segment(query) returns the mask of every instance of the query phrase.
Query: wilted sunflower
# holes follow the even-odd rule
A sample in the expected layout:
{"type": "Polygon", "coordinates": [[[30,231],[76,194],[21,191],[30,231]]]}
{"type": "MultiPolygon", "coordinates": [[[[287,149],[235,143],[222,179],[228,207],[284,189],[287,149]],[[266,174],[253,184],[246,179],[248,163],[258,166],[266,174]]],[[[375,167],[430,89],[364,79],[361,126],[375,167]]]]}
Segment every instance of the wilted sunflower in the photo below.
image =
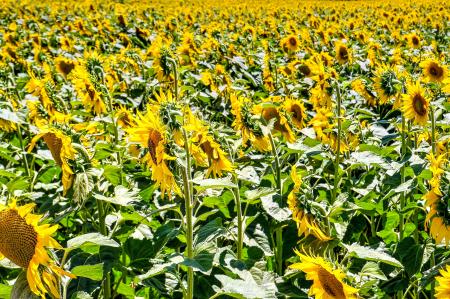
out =
{"type": "Polygon", "coordinates": [[[422,125],[426,125],[428,119],[429,105],[429,99],[425,95],[424,89],[421,86],[418,80],[415,84],[409,83],[407,86],[407,94],[402,94],[402,110],[406,119],[413,120],[415,124],[422,125]]]}
{"type": "Polygon", "coordinates": [[[31,291],[42,298],[46,298],[46,294],[50,294],[55,298],[60,298],[59,289],[59,278],[65,276],[74,278],[75,276],[65,271],[56,264],[50,257],[47,252],[47,248],[61,249],[62,247],[50,236],[57,230],[58,226],[46,224],[40,225],[41,216],[30,213],[36,204],[29,204],[19,207],[15,201],[7,206],[0,206],[0,258],[5,257],[17,265],[26,269],[28,283],[31,291]]]}
{"type": "Polygon", "coordinates": [[[428,81],[435,82],[441,82],[445,80],[447,76],[447,70],[445,66],[441,65],[438,61],[429,59],[422,62],[420,65],[422,68],[423,74],[426,78],[428,81]]]}
{"type": "Polygon", "coordinates": [[[321,257],[317,257],[304,255],[297,251],[295,252],[300,258],[301,262],[290,265],[290,268],[302,271],[302,272],[306,273],[306,279],[314,281],[313,282],[308,294],[316,299],[350,299],[357,298],[358,290],[346,284],[343,280],[347,276],[339,269],[333,269],[333,266],[327,261],[321,257]]]}
{"type": "Polygon", "coordinates": [[[42,127],[40,133],[34,136],[30,143],[28,151],[31,152],[35,145],[37,141],[41,138],[43,138],[52,155],[52,156],[55,161],[62,169],[62,173],[63,195],[65,195],[72,185],[74,177],[73,176],[74,174],[69,164],[69,160],[75,160],[75,151],[72,145],[71,138],[58,129],[51,127],[42,127]]]}
{"type": "Polygon", "coordinates": [[[139,143],[147,152],[143,159],[152,170],[152,178],[161,189],[162,198],[167,193],[170,200],[172,196],[172,192],[179,194],[180,192],[173,173],[169,168],[168,163],[176,159],[175,157],[169,155],[166,151],[165,147],[167,142],[166,133],[167,131],[165,127],[161,122],[159,115],[156,113],[159,111],[148,110],[146,114],[144,115],[138,112],[133,125],[133,126],[125,130],[128,132],[130,141],[139,143]]]}
{"type": "Polygon", "coordinates": [[[291,169],[291,177],[294,183],[294,187],[292,191],[288,194],[288,206],[292,213],[293,220],[297,223],[298,231],[299,236],[305,236],[312,235],[321,241],[325,241],[332,240],[322,230],[316,220],[314,215],[307,213],[305,209],[301,207],[302,205],[298,199],[297,194],[300,190],[301,182],[301,178],[298,176],[295,164],[291,169]]]}
{"type": "Polygon", "coordinates": [[[363,98],[366,100],[368,105],[372,106],[376,106],[377,102],[375,97],[367,88],[364,82],[360,79],[357,79],[353,81],[351,85],[353,89],[354,90],[363,98]]]}
{"type": "Polygon", "coordinates": [[[436,299],[445,299],[450,298],[450,265],[446,265],[446,269],[440,269],[439,271],[441,275],[441,276],[436,277],[436,281],[438,282],[438,286],[436,286],[435,290],[436,292],[435,297],[436,295],[436,299]]]}

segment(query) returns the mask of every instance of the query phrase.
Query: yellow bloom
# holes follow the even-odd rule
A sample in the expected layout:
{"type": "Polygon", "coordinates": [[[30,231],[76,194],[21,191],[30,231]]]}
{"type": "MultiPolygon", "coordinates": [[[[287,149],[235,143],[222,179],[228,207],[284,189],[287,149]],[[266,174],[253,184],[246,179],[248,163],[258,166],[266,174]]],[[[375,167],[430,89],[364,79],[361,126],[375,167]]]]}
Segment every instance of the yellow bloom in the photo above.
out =
{"type": "Polygon", "coordinates": [[[335,43],[335,55],[336,59],[339,63],[340,64],[344,64],[350,62],[351,62],[352,56],[351,58],[351,53],[347,46],[347,45],[340,41],[339,41],[335,43]]]}
{"type": "Polygon", "coordinates": [[[438,282],[438,286],[435,289],[436,293],[435,295],[437,299],[445,299],[450,298],[450,266],[448,265],[447,264],[445,269],[440,269],[439,271],[441,275],[441,276],[436,277],[436,281],[438,282]]]}
{"type": "Polygon", "coordinates": [[[357,298],[358,290],[346,284],[343,280],[347,276],[339,269],[333,269],[333,266],[327,261],[321,257],[316,257],[304,255],[298,252],[295,252],[299,255],[301,262],[291,265],[290,268],[302,271],[302,272],[306,273],[306,279],[314,281],[309,291],[309,295],[314,297],[316,299],[350,299],[357,298]]]}
{"type": "Polygon", "coordinates": [[[61,249],[62,247],[50,236],[58,229],[57,225],[52,226],[48,224],[40,225],[41,216],[30,213],[35,204],[28,204],[20,207],[14,202],[9,205],[0,207],[0,254],[2,258],[5,257],[17,265],[26,269],[28,283],[31,291],[42,298],[46,298],[46,294],[50,294],[56,298],[60,298],[59,289],[59,277],[65,276],[74,278],[75,276],[65,271],[56,264],[49,256],[46,249],[49,248],[61,249]]]}
{"type": "Polygon", "coordinates": [[[413,120],[415,124],[422,125],[426,125],[428,119],[429,105],[429,99],[425,95],[424,89],[421,86],[419,80],[414,85],[411,83],[407,85],[407,89],[408,93],[402,95],[402,103],[403,101],[402,110],[406,119],[413,120]]]}
{"type": "Polygon", "coordinates": [[[57,57],[54,62],[55,62],[56,69],[65,77],[75,68],[76,62],[67,58],[63,57],[59,56],[61,57],[57,57]]]}
{"type": "Polygon", "coordinates": [[[376,106],[377,103],[376,100],[375,96],[370,92],[369,91],[364,83],[361,79],[357,79],[353,81],[351,85],[353,89],[354,90],[362,97],[366,100],[368,105],[372,106],[376,106]]]}
{"type": "Polygon", "coordinates": [[[43,127],[38,135],[34,136],[30,143],[28,151],[31,152],[35,145],[37,141],[41,138],[43,138],[53,157],[55,161],[62,169],[62,174],[63,194],[65,195],[72,185],[74,177],[73,176],[74,174],[69,164],[69,160],[75,160],[75,151],[72,145],[71,138],[67,136],[61,131],[55,128],[43,127]]]}
{"type": "Polygon", "coordinates": [[[260,114],[268,123],[271,119],[275,119],[274,125],[274,129],[279,132],[285,137],[287,142],[294,143],[296,138],[290,126],[286,117],[283,113],[281,107],[276,107],[272,106],[264,107],[262,105],[258,105],[254,107],[254,114],[260,114]]]}
{"type": "Polygon", "coordinates": [[[294,124],[298,129],[302,129],[305,125],[306,114],[306,110],[302,102],[303,101],[292,99],[293,98],[289,98],[285,100],[283,104],[284,108],[289,114],[294,124]]]}
{"type": "Polygon", "coordinates": [[[440,82],[444,81],[447,77],[447,68],[439,63],[438,61],[429,59],[424,61],[419,64],[422,68],[423,74],[426,78],[428,81],[435,82],[440,82]]]}
{"type": "Polygon", "coordinates": [[[293,52],[297,51],[300,46],[300,42],[297,36],[295,35],[289,35],[282,40],[281,43],[282,48],[287,52],[293,52]]]}
{"type": "Polygon", "coordinates": [[[302,208],[300,203],[296,195],[299,192],[301,184],[301,178],[298,176],[295,165],[291,169],[291,177],[294,183],[294,187],[292,191],[288,194],[288,206],[292,213],[293,220],[297,223],[298,231],[299,236],[305,236],[312,235],[318,239],[322,241],[326,241],[331,240],[322,230],[316,220],[314,216],[308,213],[302,208]]]}
{"type": "Polygon", "coordinates": [[[384,65],[378,68],[375,72],[375,77],[373,86],[376,92],[379,99],[379,104],[384,104],[388,102],[391,98],[396,97],[398,93],[394,86],[394,82],[398,77],[398,71],[394,68],[390,68],[384,65]]]}
{"type": "Polygon", "coordinates": [[[159,117],[153,110],[148,110],[145,116],[138,112],[137,117],[135,118],[133,126],[127,129],[126,130],[129,135],[129,140],[132,142],[136,142],[148,151],[145,155],[143,160],[147,162],[152,171],[152,179],[161,188],[161,196],[164,197],[166,193],[171,200],[173,192],[180,194],[180,190],[176,182],[174,175],[167,165],[168,161],[176,159],[165,152],[166,138],[166,129],[159,117]]]}

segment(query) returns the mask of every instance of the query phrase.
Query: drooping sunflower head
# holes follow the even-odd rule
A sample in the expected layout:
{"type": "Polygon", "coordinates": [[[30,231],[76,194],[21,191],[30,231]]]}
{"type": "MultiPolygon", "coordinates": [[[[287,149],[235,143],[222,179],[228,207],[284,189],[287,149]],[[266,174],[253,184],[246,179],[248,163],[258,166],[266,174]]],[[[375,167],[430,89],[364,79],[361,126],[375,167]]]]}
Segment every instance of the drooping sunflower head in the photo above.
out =
{"type": "Polygon", "coordinates": [[[344,299],[357,298],[358,290],[350,286],[343,281],[346,277],[345,273],[341,270],[337,268],[335,270],[332,264],[321,257],[315,256],[309,256],[296,251],[297,255],[299,256],[301,261],[290,266],[290,268],[302,271],[306,274],[306,279],[313,281],[309,291],[309,295],[313,296],[317,299],[344,299]]]}
{"type": "Polygon", "coordinates": [[[269,122],[274,119],[274,129],[279,132],[285,137],[287,141],[291,143],[295,142],[295,136],[287,119],[282,108],[283,107],[273,105],[269,103],[263,103],[254,107],[254,113],[260,115],[265,121],[269,122]]]}
{"type": "Polygon", "coordinates": [[[420,65],[422,68],[423,74],[426,78],[428,81],[435,82],[440,82],[444,81],[447,77],[447,68],[443,65],[441,65],[438,61],[429,59],[422,62],[420,65]]]}
{"type": "Polygon", "coordinates": [[[75,68],[76,62],[76,61],[63,57],[60,56],[55,59],[55,65],[58,72],[59,72],[65,77],[75,68]]]}
{"type": "Polygon", "coordinates": [[[35,205],[29,204],[22,206],[17,206],[15,201],[7,206],[0,206],[0,251],[1,257],[5,257],[17,265],[27,270],[27,278],[30,289],[35,294],[44,298],[47,293],[56,298],[60,298],[59,293],[59,278],[63,276],[74,277],[73,275],[58,267],[54,260],[51,259],[47,252],[47,248],[51,248],[60,249],[61,247],[51,236],[57,229],[56,225],[52,226],[48,224],[40,225],[41,216],[32,214],[31,211],[35,205]]]}
{"type": "Polygon", "coordinates": [[[407,89],[408,93],[402,95],[402,110],[406,118],[410,120],[414,121],[415,124],[422,125],[426,125],[428,120],[429,106],[429,99],[426,97],[424,89],[421,86],[419,80],[414,84],[410,83],[407,85],[407,89]]]}

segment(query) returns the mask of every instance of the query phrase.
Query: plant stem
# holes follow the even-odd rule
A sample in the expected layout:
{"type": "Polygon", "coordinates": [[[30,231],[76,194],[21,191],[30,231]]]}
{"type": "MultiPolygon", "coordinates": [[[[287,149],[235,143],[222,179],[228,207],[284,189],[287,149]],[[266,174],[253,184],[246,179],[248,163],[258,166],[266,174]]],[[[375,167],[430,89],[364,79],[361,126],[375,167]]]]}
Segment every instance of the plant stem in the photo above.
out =
{"type": "Polygon", "coordinates": [[[21,155],[24,162],[26,171],[27,177],[30,177],[31,173],[27,159],[26,154],[26,153],[23,141],[22,132],[20,124],[18,124],[17,127],[17,132],[19,137],[19,141],[22,152],[21,155]]]}
{"type": "MultiPolygon", "coordinates": [[[[276,252],[275,250],[276,255],[275,260],[276,258],[276,268],[279,275],[283,275],[283,243],[282,232],[283,228],[280,224],[275,230],[276,238],[275,237],[276,247],[276,252]]],[[[273,137],[271,133],[269,133],[269,138],[271,145],[272,153],[274,157],[276,176],[276,186],[279,193],[280,199],[280,205],[282,202],[282,190],[281,173],[281,169],[280,165],[279,158],[273,137]]]]}
{"type": "Polygon", "coordinates": [[[167,58],[167,61],[171,63],[174,71],[174,95],[177,102],[178,102],[178,78],[177,65],[176,61],[172,58],[167,58]]]}
{"type": "MultiPolygon", "coordinates": [[[[106,217],[104,203],[100,200],[96,200],[97,205],[99,221],[99,229],[101,234],[105,236],[107,236],[107,230],[105,222],[106,217]]],[[[103,283],[103,291],[104,299],[108,299],[111,298],[111,280],[110,273],[108,272],[103,283]]]]}
{"type": "Polygon", "coordinates": [[[331,203],[332,205],[335,201],[337,196],[337,192],[339,180],[339,170],[340,156],[341,134],[342,127],[341,120],[341,95],[339,85],[337,81],[336,84],[336,92],[337,109],[336,113],[337,117],[337,138],[336,153],[334,167],[334,187],[332,193],[331,203]]]}
{"type": "MultiPolygon", "coordinates": [[[[430,110],[431,130],[431,139],[432,151],[433,157],[436,153],[436,136],[435,119],[434,110],[432,105],[430,105],[430,110]]],[[[434,250],[433,250],[430,257],[430,266],[431,268],[435,266],[435,255],[434,250]]],[[[430,292],[431,294],[430,298],[434,298],[435,282],[434,278],[431,283],[431,288],[430,292]]],[[[431,237],[431,233],[430,231],[430,235],[431,237]]]]}
{"type": "MultiPolygon", "coordinates": [[[[400,211],[399,216],[400,220],[399,225],[399,236],[400,242],[403,238],[404,232],[404,217],[403,212],[402,212],[405,205],[405,195],[403,191],[400,195],[400,211]]],[[[402,144],[401,149],[401,158],[403,159],[406,153],[406,138],[405,134],[406,128],[406,122],[404,117],[402,114],[401,120],[402,124],[401,125],[401,131],[402,129],[401,135],[402,141],[401,139],[402,144]]],[[[405,181],[405,177],[404,172],[405,167],[403,165],[401,168],[401,183],[402,185],[405,181]]]]}
{"type": "MultiPolygon", "coordinates": [[[[182,173],[185,204],[186,214],[186,246],[187,256],[189,259],[193,259],[193,208],[191,181],[191,174],[190,155],[188,139],[186,131],[183,129],[184,142],[184,146],[186,155],[186,167],[182,173]]],[[[192,299],[194,290],[194,275],[192,267],[188,267],[187,290],[186,299],[192,299]]]]}
{"type": "Polygon", "coordinates": [[[237,218],[237,228],[238,232],[237,241],[236,247],[237,245],[237,259],[240,260],[242,259],[243,239],[244,230],[243,223],[243,219],[241,203],[240,197],[239,184],[238,180],[236,175],[234,175],[235,185],[236,183],[236,188],[233,188],[233,193],[235,201],[236,206],[237,218]]]}

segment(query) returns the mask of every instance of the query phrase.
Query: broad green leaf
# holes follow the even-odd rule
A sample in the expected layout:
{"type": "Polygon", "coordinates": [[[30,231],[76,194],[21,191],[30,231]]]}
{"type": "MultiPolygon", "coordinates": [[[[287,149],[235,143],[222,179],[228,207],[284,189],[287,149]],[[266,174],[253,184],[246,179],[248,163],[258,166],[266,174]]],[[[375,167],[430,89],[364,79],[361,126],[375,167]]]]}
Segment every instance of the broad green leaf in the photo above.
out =
{"type": "Polygon", "coordinates": [[[99,200],[105,201],[122,206],[129,206],[131,203],[139,200],[138,190],[129,190],[126,188],[122,186],[116,186],[114,192],[114,196],[111,197],[107,197],[100,194],[94,194],[94,197],[99,200]]]}
{"type": "Polygon", "coordinates": [[[92,280],[98,281],[102,280],[103,276],[103,263],[98,263],[100,264],[90,265],[83,265],[77,266],[72,269],[71,268],[71,273],[77,276],[78,277],[83,277],[88,278],[92,280]]]}
{"type": "Polygon", "coordinates": [[[292,212],[287,207],[283,208],[281,208],[279,204],[276,200],[277,199],[277,195],[267,195],[269,196],[265,196],[261,197],[261,201],[263,208],[266,212],[269,215],[276,220],[276,221],[281,222],[288,220],[291,218],[292,212]]]}
{"type": "Polygon", "coordinates": [[[102,235],[99,233],[90,233],[82,235],[81,235],[71,239],[67,242],[67,250],[72,250],[80,247],[87,243],[90,243],[102,246],[119,247],[120,245],[115,241],[107,237],[102,235]]]}
{"type": "Polygon", "coordinates": [[[217,189],[230,188],[234,188],[238,187],[235,184],[231,182],[230,178],[209,179],[195,178],[193,180],[194,186],[199,192],[202,191],[209,189],[217,189]]]}
{"type": "Polygon", "coordinates": [[[359,258],[367,260],[372,261],[382,262],[393,266],[402,268],[403,267],[401,263],[390,255],[386,253],[381,249],[373,249],[369,247],[362,246],[355,243],[351,245],[343,245],[348,250],[349,254],[350,254],[359,258]]]}

